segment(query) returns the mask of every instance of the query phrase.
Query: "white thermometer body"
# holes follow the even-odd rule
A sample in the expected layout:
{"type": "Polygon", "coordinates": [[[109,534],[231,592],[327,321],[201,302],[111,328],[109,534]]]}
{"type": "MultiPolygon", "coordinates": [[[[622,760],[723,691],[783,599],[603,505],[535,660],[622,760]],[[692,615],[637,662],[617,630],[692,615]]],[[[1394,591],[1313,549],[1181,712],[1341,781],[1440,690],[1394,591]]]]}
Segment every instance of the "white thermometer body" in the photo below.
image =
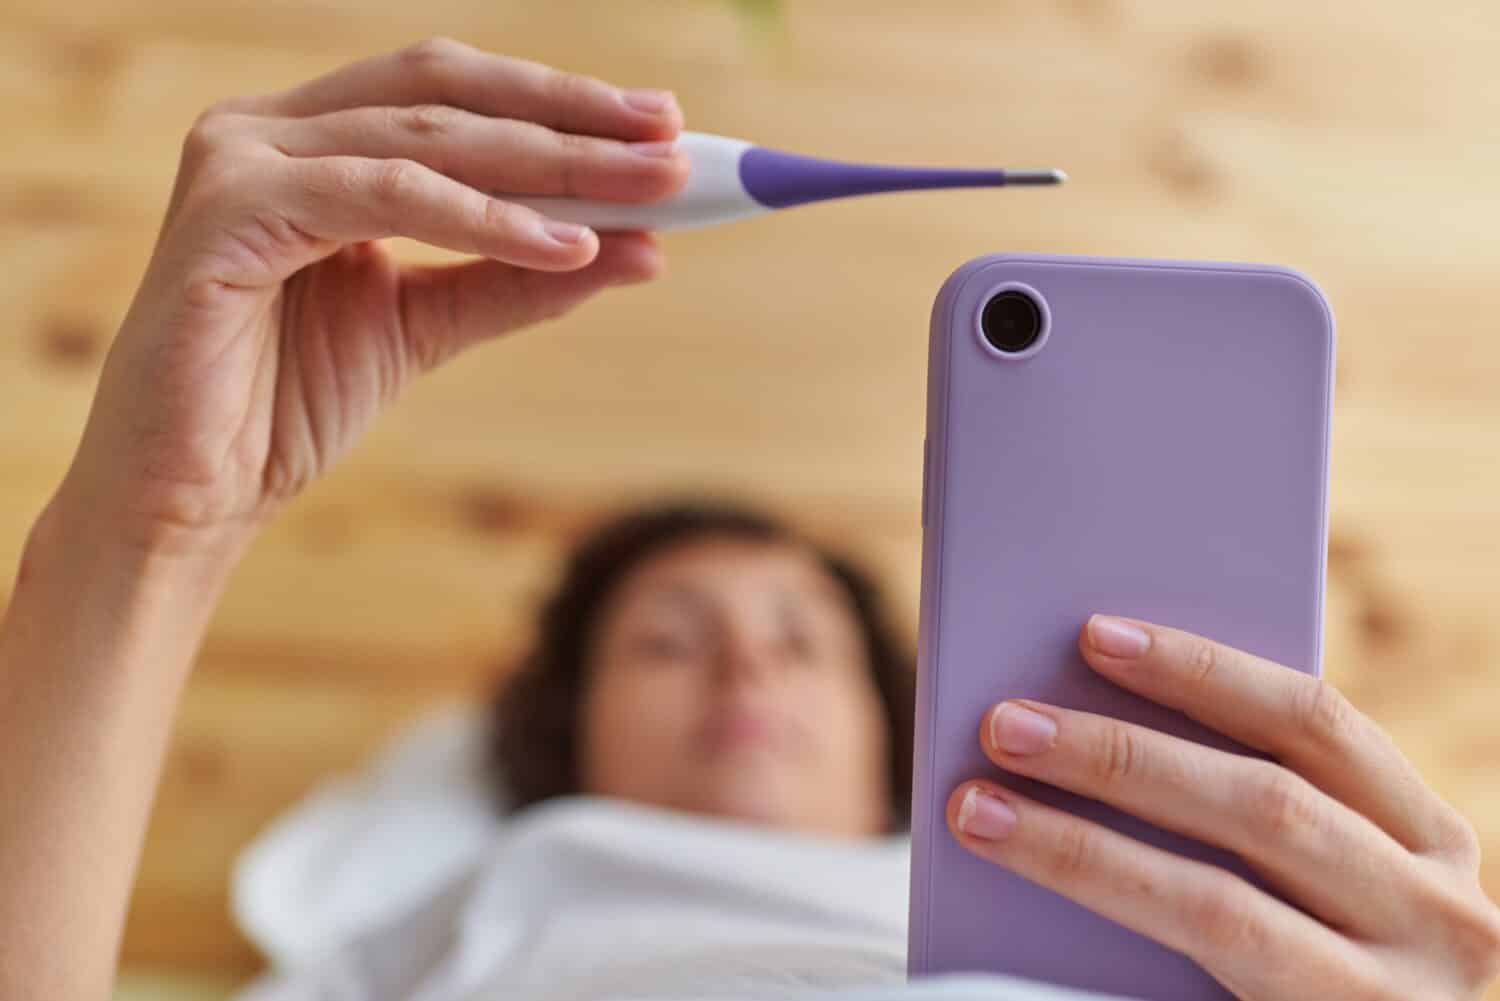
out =
{"type": "Polygon", "coordinates": [[[632,229],[664,230],[711,225],[810,202],[874,193],[928,189],[1057,184],[1066,179],[1059,170],[1018,171],[912,167],[852,163],[808,157],[757,146],[747,141],[705,133],[684,131],[677,142],[690,159],[693,169],[684,187],[674,195],[658,202],[632,203],[558,197],[510,197],[555,219],[583,224],[602,231],[632,229]]]}

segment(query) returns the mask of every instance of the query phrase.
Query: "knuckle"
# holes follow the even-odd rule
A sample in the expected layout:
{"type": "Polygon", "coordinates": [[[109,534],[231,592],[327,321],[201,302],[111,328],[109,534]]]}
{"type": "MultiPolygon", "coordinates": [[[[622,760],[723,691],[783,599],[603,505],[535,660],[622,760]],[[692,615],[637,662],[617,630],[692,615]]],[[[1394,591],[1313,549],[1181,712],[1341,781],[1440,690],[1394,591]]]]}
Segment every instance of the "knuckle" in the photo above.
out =
{"type": "Polygon", "coordinates": [[[267,179],[276,165],[267,163],[252,150],[245,149],[233,152],[215,153],[185,169],[180,211],[189,219],[197,220],[193,225],[201,224],[208,218],[225,219],[268,199],[267,179]]]}
{"type": "Polygon", "coordinates": [[[547,74],[545,88],[548,96],[558,103],[569,104],[584,100],[590,96],[594,89],[592,80],[580,74],[554,69],[547,74]]]}
{"type": "Polygon", "coordinates": [[[201,162],[209,158],[222,148],[234,129],[234,116],[221,102],[204,110],[197,116],[186,134],[183,144],[183,155],[192,162],[201,162]]]}
{"type": "Polygon", "coordinates": [[[1340,743],[1351,735],[1355,726],[1355,709],[1339,689],[1322,679],[1310,679],[1297,687],[1293,708],[1294,724],[1298,730],[1324,745],[1340,743]]]}
{"type": "Polygon", "coordinates": [[[485,198],[482,206],[480,224],[486,232],[505,232],[518,228],[521,222],[522,210],[516,204],[497,198],[485,198]]]}
{"type": "MultiPolygon", "coordinates": [[[[370,181],[371,194],[382,201],[400,203],[409,200],[420,185],[421,166],[414,161],[402,158],[383,160],[374,171],[370,181]]],[[[350,168],[350,172],[357,176],[357,168],[350,168]]]]}
{"type": "Polygon", "coordinates": [[[557,141],[562,152],[570,156],[584,157],[599,151],[604,144],[600,141],[591,137],[567,132],[558,132],[557,141]]]}
{"type": "Polygon", "coordinates": [[[202,110],[195,120],[200,122],[226,118],[233,115],[245,113],[249,98],[227,97],[214,101],[202,110]]]}
{"type": "Polygon", "coordinates": [[[308,172],[305,183],[308,195],[325,196],[340,200],[346,200],[361,191],[366,181],[367,174],[358,162],[351,159],[339,158],[322,165],[320,169],[308,172]]]}
{"type": "Polygon", "coordinates": [[[195,118],[189,130],[190,135],[212,134],[225,116],[229,113],[223,102],[215,102],[202,110],[195,118]]]}
{"type": "Polygon", "coordinates": [[[1475,826],[1459,811],[1446,804],[1439,821],[1442,840],[1463,867],[1471,872],[1477,872],[1481,863],[1482,849],[1481,838],[1475,826]]]}
{"type": "Polygon", "coordinates": [[[604,145],[602,141],[569,133],[562,133],[558,136],[560,155],[555,166],[553,182],[558,190],[565,196],[577,196],[579,192],[584,163],[598,154],[600,148],[604,145]]]}
{"type": "Polygon", "coordinates": [[[408,46],[400,51],[399,57],[404,69],[431,77],[442,74],[451,62],[468,50],[467,46],[450,37],[442,36],[434,36],[423,39],[408,46]]]}
{"type": "Polygon", "coordinates": [[[395,109],[397,124],[400,129],[414,135],[426,137],[439,137],[452,134],[458,127],[463,114],[456,107],[439,104],[421,104],[410,107],[395,109]]]}
{"type": "Polygon", "coordinates": [[[1110,787],[1118,786],[1136,777],[1140,763],[1140,751],[1138,738],[1125,726],[1113,722],[1102,726],[1092,764],[1096,777],[1103,786],[1110,787]]]}
{"type": "Polygon", "coordinates": [[[1220,651],[1218,645],[1212,641],[1196,637],[1191,640],[1186,659],[1189,679],[1193,684],[1201,686],[1206,683],[1218,667],[1220,659],[1220,651]]]}
{"type": "Polygon", "coordinates": [[[1247,783],[1247,793],[1240,801],[1248,812],[1247,827],[1261,838],[1280,839],[1295,831],[1318,826],[1319,813],[1311,787],[1301,778],[1277,765],[1266,762],[1250,768],[1251,777],[1247,783]]]}
{"type": "Polygon", "coordinates": [[[1095,839],[1088,828],[1079,823],[1069,823],[1064,826],[1050,843],[1050,849],[1045,858],[1045,864],[1051,876],[1062,883],[1069,883],[1087,875],[1094,860],[1096,850],[1095,839]]]}
{"type": "Polygon", "coordinates": [[[1189,897],[1186,909],[1186,924],[1202,947],[1211,954],[1224,955],[1229,954],[1242,955],[1247,951],[1263,950],[1266,940],[1265,929],[1253,906],[1253,892],[1243,880],[1226,873],[1222,876],[1208,879],[1203,887],[1189,897]]]}

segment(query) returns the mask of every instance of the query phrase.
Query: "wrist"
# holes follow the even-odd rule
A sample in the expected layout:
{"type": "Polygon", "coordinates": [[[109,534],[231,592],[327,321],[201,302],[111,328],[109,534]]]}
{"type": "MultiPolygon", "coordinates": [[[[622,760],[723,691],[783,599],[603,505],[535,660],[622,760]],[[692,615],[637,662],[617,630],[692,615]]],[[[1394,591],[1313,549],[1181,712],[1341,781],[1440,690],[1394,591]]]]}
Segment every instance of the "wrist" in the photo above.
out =
{"type": "Polygon", "coordinates": [[[37,545],[57,556],[83,560],[96,566],[107,566],[117,572],[146,575],[153,578],[185,577],[228,577],[256,534],[262,519],[249,519],[210,524],[184,524],[126,508],[121,498],[131,492],[118,489],[104,478],[92,476],[76,462],[37,519],[32,533],[37,545]]]}
{"type": "Polygon", "coordinates": [[[250,541],[252,532],[138,532],[126,527],[108,506],[95,502],[70,479],[66,479],[36,519],[24,549],[12,605],[30,605],[49,620],[56,616],[95,616],[119,625],[155,631],[158,626],[177,635],[202,632],[224,585],[250,541]]]}

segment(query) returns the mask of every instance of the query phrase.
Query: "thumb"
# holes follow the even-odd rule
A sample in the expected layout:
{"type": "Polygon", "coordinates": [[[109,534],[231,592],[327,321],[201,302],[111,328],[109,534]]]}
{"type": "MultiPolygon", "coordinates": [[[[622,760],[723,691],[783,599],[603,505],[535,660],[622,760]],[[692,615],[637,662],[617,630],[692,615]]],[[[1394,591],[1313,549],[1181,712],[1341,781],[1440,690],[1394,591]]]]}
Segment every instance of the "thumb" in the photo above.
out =
{"type": "Polygon", "coordinates": [[[570,272],[543,272],[487,259],[446,266],[413,266],[402,270],[399,320],[407,352],[420,370],[430,369],[472,344],[564,314],[607,286],[644,282],[659,275],[664,265],[663,256],[652,234],[642,232],[601,234],[599,252],[590,265],[570,272]]]}

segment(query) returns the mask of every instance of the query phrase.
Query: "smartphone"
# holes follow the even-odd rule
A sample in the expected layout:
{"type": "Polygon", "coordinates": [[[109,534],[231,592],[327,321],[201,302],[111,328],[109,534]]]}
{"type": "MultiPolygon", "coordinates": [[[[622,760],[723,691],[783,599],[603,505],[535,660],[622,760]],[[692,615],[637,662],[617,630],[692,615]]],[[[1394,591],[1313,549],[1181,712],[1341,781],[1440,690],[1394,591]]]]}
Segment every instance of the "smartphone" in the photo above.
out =
{"type": "Polygon", "coordinates": [[[1115,717],[1227,750],[1250,750],[1106,681],[1086,666],[1077,650],[1078,630],[1092,611],[1121,614],[1188,629],[1314,675],[1320,670],[1333,343],[1332,312],[1318,287],[1294,270],[1264,265],[999,254],[970,261],[948,278],[933,304],[930,337],[911,873],[909,973],[994,972],[1153,1001],[1216,1001],[1233,997],[1191,960],[963,850],[945,827],[945,800],[962,780],[983,776],[1159,847],[1226,867],[1263,886],[1237,857],[1071,793],[1002,772],[984,758],[977,738],[984,710],[1007,697],[1027,697],[1115,717]]]}

